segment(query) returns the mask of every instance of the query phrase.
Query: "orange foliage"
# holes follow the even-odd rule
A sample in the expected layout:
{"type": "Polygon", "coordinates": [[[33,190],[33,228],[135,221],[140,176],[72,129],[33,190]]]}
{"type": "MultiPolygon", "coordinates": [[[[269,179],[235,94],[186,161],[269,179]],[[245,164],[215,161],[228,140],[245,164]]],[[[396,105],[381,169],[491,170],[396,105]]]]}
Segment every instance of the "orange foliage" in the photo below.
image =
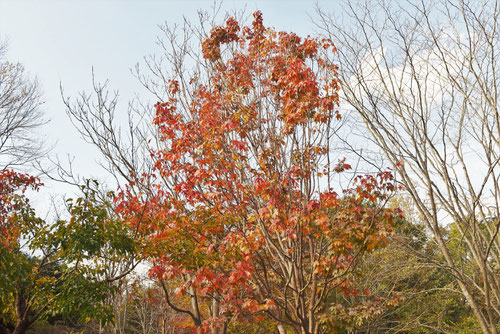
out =
{"type": "Polygon", "coordinates": [[[29,189],[37,190],[42,185],[37,178],[26,174],[17,173],[11,170],[5,169],[0,172],[0,246],[10,248],[16,245],[20,236],[20,227],[17,223],[18,216],[30,210],[29,201],[23,194],[29,189]]]}
{"type": "MultiPolygon", "coordinates": [[[[156,160],[155,175],[145,175],[151,185],[151,194],[138,196],[129,191],[122,191],[119,209],[128,216],[132,226],[149,235],[150,245],[143,249],[155,264],[150,274],[159,279],[184,277],[184,283],[176,289],[179,295],[195,290],[199,298],[218,299],[221,305],[220,315],[206,315],[205,329],[237,316],[267,314],[276,319],[299,327],[310,326],[310,313],[299,314],[295,303],[301,303],[316,316],[331,289],[340,288],[346,295],[358,293],[344,274],[351,272],[361,252],[385,245],[394,220],[400,212],[383,208],[384,202],[395,189],[390,172],[358,177],[356,187],[339,195],[330,188],[326,180],[329,168],[326,157],[330,152],[330,140],[327,136],[330,124],[341,117],[337,110],[339,83],[337,68],[328,58],[336,51],[331,42],[309,37],[304,39],[292,33],[278,32],[264,26],[261,13],[256,12],[251,26],[240,27],[235,18],[228,19],[225,26],[215,27],[202,44],[207,80],[191,78],[189,87],[181,86],[178,81],[171,81],[169,99],[156,105],[155,122],[165,149],[153,153],[156,160]]],[[[333,170],[339,174],[349,169],[343,159],[333,170]]]]}

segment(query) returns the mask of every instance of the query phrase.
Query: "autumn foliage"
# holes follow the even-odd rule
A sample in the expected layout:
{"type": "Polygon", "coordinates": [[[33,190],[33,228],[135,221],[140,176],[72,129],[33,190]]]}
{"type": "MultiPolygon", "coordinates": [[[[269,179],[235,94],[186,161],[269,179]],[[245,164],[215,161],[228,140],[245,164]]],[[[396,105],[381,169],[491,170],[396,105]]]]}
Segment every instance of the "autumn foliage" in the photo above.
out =
{"type": "Polygon", "coordinates": [[[21,215],[31,213],[31,209],[29,205],[29,200],[24,194],[28,189],[37,190],[41,185],[40,181],[35,177],[26,174],[18,173],[12,170],[5,169],[0,172],[0,247],[5,247],[9,248],[16,247],[21,233],[21,224],[17,223],[21,215]]]}
{"type": "Polygon", "coordinates": [[[356,288],[354,269],[363,253],[385,245],[399,211],[385,208],[385,203],[395,189],[391,172],[356,177],[353,188],[337,193],[331,180],[334,176],[352,169],[343,159],[332,165],[332,124],[342,117],[337,110],[339,83],[337,68],[330,59],[336,49],[329,40],[302,38],[292,33],[278,32],[264,26],[261,13],[256,11],[252,25],[241,27],[234,18],[229,18],[224,26],[215,27],[202,43],[204,72],[198,76],[172,79],[167,100],[157,104],[155,122],[164,148],[152,153],[155,163],[155,173],[144,176],[150,188],[137,194],[132,184],[120,193],[118,209],[131,227],[147,237],[149,243],[141,250],[152,262],[151,276],[160,281],[168,279],[180,282],[175,295],[166,297],[175,310],[189,315],[199,331],[223,332],[231,321],[236,318],[252,321],[265,317],[273,320],[281,333],[287,328],[302,333],[324,333],[322,316],[329,311],[332,291],[340,291],[346,296],[370,293],[356,288]],[[174,303],[184,295],[190,302],[174,303]]]}

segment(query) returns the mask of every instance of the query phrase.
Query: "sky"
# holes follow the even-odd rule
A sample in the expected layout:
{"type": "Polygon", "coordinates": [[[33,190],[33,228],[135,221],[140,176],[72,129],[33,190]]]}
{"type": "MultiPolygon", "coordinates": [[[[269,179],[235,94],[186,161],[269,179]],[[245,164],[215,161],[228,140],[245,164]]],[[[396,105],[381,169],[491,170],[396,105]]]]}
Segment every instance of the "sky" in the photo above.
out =
{"type": "MultiPolygon", "coordinates": [[[[65,96],[76,97],[77,92],[91,90],[92,68],[98,81],[109,80],[110,88],[119,91],[121,103],[116,113],[126,115],[126,103],[140,90],[140,85],[130,72],[131,68],[145,56],[160,52],[155,43],[160,32],[159,25],[181,23],[184,17],[196,22],[198,9],[211,11],[214,2],[210,0],[48,0],[41,1],[10,0],[0,0],[0,39],[8,43],[7,60],[22,63],[28,73],[39,80],[45,102],[43,108],[49,123],[41,129],[41,134],[48,145],[53,146],[51,158],[73,159],[74,169],[83,176],[91,178],[100,178],[104,175],[96,163],[99,158],[97,150],[82,140],[66,114],[59,88],[63,88],[65,96]]],[[[257,1],[227,0],[222,3],[222,12],[245,9],[248,14],[258,9],[263,12],[265,24],[280,30],[292,31],[303,36],[315,34],[314,24],[311,19],[317,0],[277,0],[257,1]]],[[[47,206],[47,195],[56,196],[70,193],[76,190],[60,184],[45,180],[45,191],[36,196],[34,205],[40,207],[47,206]]],[[[339,2],[334,0],[318,4],[329,9],[339,2]]]]}
{"type": "MultiPolygon", "coordinates": [[[[22,63],[30,75],[38,79],[45,99],[44,110],[46,117],[51,121],[40,130],[47,145],[52,146],[51,159],[59,158],[64,162],[68,157],[73,160],[73,168],[81,177],[102,179],[106,176],[97,163],[100,157],[96,149],[83,141],[67,116],[60,89],[64,89],[65,96],[76,97],[78,92],[91,90],[92,68],[98,82],[109,80],[109,87],[120,92],[120,102],[116,115],[126,117],[127,103],[142,88],[129,70],[145,56],[160,53],[155,41],[161,32],[158,26],[165,24],[171,26],[185,19],[196,22],[198,9],[210,11],[215,3],[211,0],[40,0],[0,0],[0,39],[8,42],[7,60],[22,63]]],[[[255,10],[262,10],[265,25],[274,27],[278,30],[292,31],[302,36],[317,34],[313,20],[317,0],[274,0],[260,1],[226,0],[222,2],[222,13],[244,10],[250,15],[255,10]]],[[[45,179],[46,188],[31,199],[34,206],[43,212],[49,210],[50,196],[74,196],[76,189],[45,179]]],[[[335,12],[342,0],[319,0],[318,5],[330,12],[335,12]]]]}

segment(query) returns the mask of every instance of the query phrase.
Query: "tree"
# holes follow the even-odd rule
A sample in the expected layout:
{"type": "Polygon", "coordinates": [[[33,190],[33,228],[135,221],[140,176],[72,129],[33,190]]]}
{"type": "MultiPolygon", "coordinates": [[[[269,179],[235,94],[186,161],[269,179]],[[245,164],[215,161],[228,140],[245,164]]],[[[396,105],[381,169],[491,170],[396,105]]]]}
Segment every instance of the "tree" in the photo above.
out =
{"type": "Polygon", "coordinates": [[[151,243],[141,251],[155,264],[150,273],[159,280],[178,278],[183,281],[177,294],[190,296],[191,308],[176,307],[166,291],[167,303],[175,310],[189,315],[198,329],[215,333],[225,332],[230,319],[245,316],[255,320],[264,315],[274,320],[281,334],[288,328],[297,333],[321,333],[325,331],[320,316],[331,311],[328,301],[331,293],[339,291],[346,296],[359,293],[354,282],[353,270],[363,253],[385,245],[399,211],[383,207],[395,188],[390,172],[356,177],[355,186],[338,194],[333,189],[333,176],[351,168],[343,159],[332,167],[330,144],[333,122],[342,116],[336,111],[339,85],[336,66],[329,61],[335,50],[330,41],[307,37],[303,39],[292,33],[278,32],[264,26],[261,13],[256,12],[251,26],[241,27],[234,18],[229,18],[224,26],[215,26],[202,42],[203,59],[193,77],[180,71],[170,80],[166,99],[156,105],[155,123],[158,129],[160,149],[151,153],[154,161],[154,174],[144,174],[142,184],[150,184],[148,191],[139,194],[126,187],[121,194],[120,213],[128,216],[128,223],[145,234],[151,243]],[[202,302],[210,302],[207,312],[201,308],[202,302]]]}
{"type": "Polygon", "coordinates": [[[381,311],[377,316],[373,317],[356,329],[356,333],[399,333],[403,332],[422,333],[471,333],[480,331],[480,327],[473,319],[473,314],[470,308],[465,302],[456,282],[447,269],[436,265],[441,262],[439,249],[435,240],[426,230],[414,208],[410,198],[399,198],[396,202],[405,213],[405,217],[397,221],[394,232],[386,248],[380,249],[365,257],[358,267],[359,273],[358,282],[366,289],[372,290],[372,297],[383,297],[390,301],[387,297],[394,294],[398,302],[395,306],[381,311]]]}
{"type": "Polygon", "coordinates": [[[321,26],[339,47],[338,58],[343,95],[346,104],[356,112],[371,142],[378,146],[396,170],[402,184],[413,200],[424,222],[438,244],[443,259],[439,266],[446,268],[454,278],[484,333],[497,333],[500,316],[500,208],[499,204],[500,116],[498,109],[498,86],[499,16],[498,1],[462,1],[441,1],[432,5],[422,1],[417,4],[373,1],[346,4],[344,16],[349,18],[350,22],[343,22],[320,11],[321,26]],[[452,253],[453,243],[448,232],[450,224],[454,225],[456,238],[465,251],[464,256],[456,259],[452,253]]]}
{"type": "Polygon", "coordinates": [[[29,163],[36,159],[44,156],[46,152],[42,141],[34,136],[34,131],[41,127],[45,122],[41,109],[43,103],[38,82],[28,77],[23,66],[19,63],[11,63],[5,59],[6,44],[0,44],[0,163],[3,169],[24,167],[29,163]]]}
{"type": "Polygon", "coordinates": [[[91,318],[100,320],[104,322],[112,320],[112,313],[103,303],[108,295],[115,290],[112,282],[124,276],[126,272],[115,273],[115,276],[109,276],[112,259],[120,261],[127,255],[133,256],[136,245],[128,230],[116,216],[110,216],[111,212],[107,206],[95,200],[93,192],[86,188],[84,196],[74,201],[69,201],[68,206],[71,217],[69,221],[59,220],[50,225],[36,215],[24,193],[29,189],[38,190],[41,184],[36,178],[4,169],[0,175],[0,231],[1,237],[0,247],[0,334],[24,334],[36,321],[46,319],[50,316],[78,314],[81,320],[86,321],[91,318]]]}

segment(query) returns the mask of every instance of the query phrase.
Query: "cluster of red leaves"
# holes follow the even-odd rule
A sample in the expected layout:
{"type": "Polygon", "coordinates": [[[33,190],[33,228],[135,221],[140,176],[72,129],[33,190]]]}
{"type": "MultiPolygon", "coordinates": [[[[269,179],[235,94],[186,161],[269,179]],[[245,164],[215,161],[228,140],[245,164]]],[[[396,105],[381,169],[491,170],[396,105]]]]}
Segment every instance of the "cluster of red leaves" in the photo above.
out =
{"type": "Polygon", "coordinates": [[[3,169],[0,174],[0,245],[9,248],[16,244],[20,233],[20,229],[17,223],[18,216],[29,209],[29,201],[24,194],[28,189],[37,190],[42,185],[39,180],[35,177],[25,174],[18,173],[7,169],[3,169]]]}
{"type": "MultiPolygon", "coordinates": [[[[215,27],[202,45],[208,76],[206,83],[190,80],[189,101],[182,100],[177,80],[170,83],[170,99],[156,105],[156,123],[165,149],[152,153],[156,162],[154,175],[149,176],[148,183],[152,185],[148,196],[127,191],[121,193],[119,211],[129,217],[130,224],[148,235],[151,244],[143,249],[154,263],[151,275],[160,279],[178,277],[187,278],[177,291],[181,295],[194,288],[200,296],[217,296],[222,302],[222,314],[254,313],[274,307],[272,297],[258,292],[256,280],[262,271],[262,261],[276,261],[268,246],[274,242],[286,256],[295,256],[301,250],[304,263],[310,263],[316,275],[331,284],[330,276],[354,266],[356,248],[374,249],[384,244],[391,231],[393,220],[400,212],[381,208],[381,204],[394,189],[391,173],[358,178],[357,187],[340,196],[331,190],[321,191],[313,183],[322,170],[321,162],[330,151],[324,135],[331,119],[341,118],[337,110],[339,83],[337,68],[326,57],[335,50],[330,41],[313,38],[303,39],[292,33],[278,32],[263,26],[261,12],[255,12],[252,26],[241,28],[236,20],[230,17],[225,26],[215,27]],[[317,242],[320,248],[308,253],[297,248],[303,239],[317,242]]],[[[339,173],[351,168],[343,160],[334,170],[339,173]]],[[[344,285],[345,294],[350,294],[348,286],[344,285]]]]}

